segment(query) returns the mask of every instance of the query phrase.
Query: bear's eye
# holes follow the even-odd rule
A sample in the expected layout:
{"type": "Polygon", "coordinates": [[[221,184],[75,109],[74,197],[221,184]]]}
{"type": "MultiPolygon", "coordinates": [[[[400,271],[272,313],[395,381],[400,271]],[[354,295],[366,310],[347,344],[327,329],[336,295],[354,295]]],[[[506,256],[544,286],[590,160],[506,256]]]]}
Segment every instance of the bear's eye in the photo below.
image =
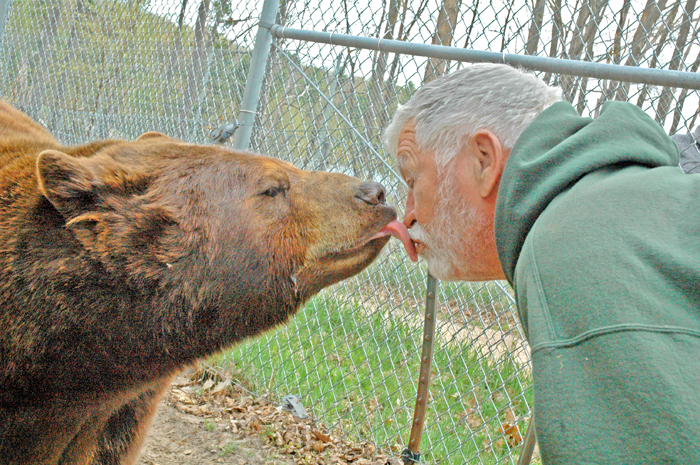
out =
{"type": "Polygon", "coordinates": [[[280,194],[286,197],[287,190],[287,186],[275,186],[277,187],[273,187],[269,188],[260,194],[266,196],[270,197],[274,197],[273,198],[280,194]]]}

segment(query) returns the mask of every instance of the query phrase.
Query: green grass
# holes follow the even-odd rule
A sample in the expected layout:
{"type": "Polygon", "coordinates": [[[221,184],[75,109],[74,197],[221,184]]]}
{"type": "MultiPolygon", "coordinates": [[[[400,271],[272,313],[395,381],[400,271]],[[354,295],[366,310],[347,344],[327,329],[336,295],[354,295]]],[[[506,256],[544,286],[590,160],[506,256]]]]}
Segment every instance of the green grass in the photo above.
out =
{"type": "Polygon", "coordinates": [[[210,432],[214,431],[216,427],[215,423],[210,420],[206,419],[205,418],[204,425],[205,429],[210,432]]]}
{"type": "MultiPolygon", "coordinates": [[[[400,453],[408,439],[415,401],[422,335],[422,316],[415,314],[410,321],[400,316],[400,310],[367,312],[358,306],[322,294],[311,301],[290,324],[236,347],[231,353],[220,356],[213,363],[233,372],[240,382],[252,391],[278,401],[287,394],[299,394],[305,407],[318,419],[345,437],[369,440],[384,449],[400,453]]],[[[501,432],[503,423],[524,416],[532,399],[528,373],[508,358],[501,359],[497,366],[480,355],[467,341],[444,343],[438,338],[435,345],[430,398],[421,448],[425,462],[462,463],[479,458],[485,463],[495,463],[509,455],[511,451],[501,432]]],[[[524,421],[517,423],[524,430],[524,421]]]]}
{"type": "Polygon", "coordinates": [[[228,443],[220,448],[220,450],[219,455],[223,457],[229,455],[233,453],[238,449],[238,445],[234,443],[228,443]]]}

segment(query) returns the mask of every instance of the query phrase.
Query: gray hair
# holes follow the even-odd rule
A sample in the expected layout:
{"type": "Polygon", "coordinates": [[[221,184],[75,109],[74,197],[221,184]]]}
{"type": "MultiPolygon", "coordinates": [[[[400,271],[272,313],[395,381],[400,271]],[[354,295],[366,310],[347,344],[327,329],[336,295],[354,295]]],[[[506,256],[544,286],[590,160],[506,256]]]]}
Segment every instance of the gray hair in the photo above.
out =
{"type": "Polygon", "coordinates": [[[416,142],[420,150],[434,151],[439,169],[443,169],[458,152],[465,138],[482,129],[489,130],[497,136],[505,149],[511,149],[524,129],[544,110],[561,99],[561,90],[549,86],[534,76],[517,70],[507,65],[482,63],[471,65],[435,80],[421,87],[407,103],[399,106],[391,122],[382,135],[385,147],[395,158],[398,150],[398,138],[402,128],[408,121],[412,121],[416,132],[416,142]]]}

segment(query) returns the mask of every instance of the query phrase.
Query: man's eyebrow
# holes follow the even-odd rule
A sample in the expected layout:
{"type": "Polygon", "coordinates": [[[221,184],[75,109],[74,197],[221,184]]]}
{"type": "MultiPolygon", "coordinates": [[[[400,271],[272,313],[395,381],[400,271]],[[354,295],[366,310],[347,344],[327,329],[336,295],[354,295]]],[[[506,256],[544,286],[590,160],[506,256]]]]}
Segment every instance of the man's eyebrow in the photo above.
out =
{"type": "Polygon", "coordinates": [[[408,157],[401,155],[401,151],[399,151],[396,156],[396,167],[400,172],[404,172],[408,169],[407,168],[406,164],[408,157]]]}
{"type": "Polygon", "coordinates": [[[407,157],[402,156],[398,153],[397,152],[395,166],[399,171],[403,171],[405,168],[405,158],[407,157]]]}

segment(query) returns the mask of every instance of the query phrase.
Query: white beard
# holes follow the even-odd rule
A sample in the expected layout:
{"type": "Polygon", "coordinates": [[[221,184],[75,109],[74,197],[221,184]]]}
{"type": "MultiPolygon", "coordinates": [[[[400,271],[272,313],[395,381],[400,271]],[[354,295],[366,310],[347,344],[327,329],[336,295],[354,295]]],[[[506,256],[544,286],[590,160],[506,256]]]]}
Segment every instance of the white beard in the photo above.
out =
{"type": "Polygon", "coordinates": [[[432,275],[440,280],[453,281],[464,279],[470,266],[477,265],[469,263],[474,255],[472,251],[479,247],[478,236],[474,233],[480,229],[476,208],[468,204],[459,194],[456,184],[455,176],[450,173],[438,187],[436,198],[435,214],[432,221],[428,224],[424,225],[415,224],[409,231],[411,238],[420,242],[425,245],[420,254],[426,260],[429,271],[432,275]]]}

